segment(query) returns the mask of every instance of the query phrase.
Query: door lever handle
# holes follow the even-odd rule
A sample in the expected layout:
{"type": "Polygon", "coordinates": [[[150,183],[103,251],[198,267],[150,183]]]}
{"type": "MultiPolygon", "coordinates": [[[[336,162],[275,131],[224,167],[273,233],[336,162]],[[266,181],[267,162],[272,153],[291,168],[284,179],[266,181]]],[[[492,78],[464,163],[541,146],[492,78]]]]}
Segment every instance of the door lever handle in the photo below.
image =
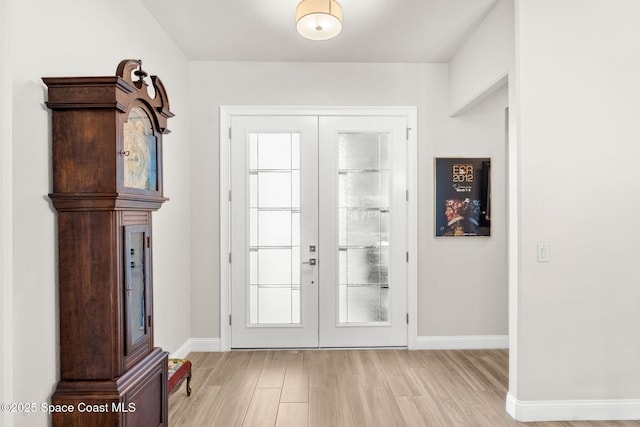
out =
{"type": "Polygon", "coordinates": [[[309,261],[302,262],[302,264],[307,264],[313,266],[317,265],[316,264],[316,259],[314,258],[310,258],[309,261]]]}

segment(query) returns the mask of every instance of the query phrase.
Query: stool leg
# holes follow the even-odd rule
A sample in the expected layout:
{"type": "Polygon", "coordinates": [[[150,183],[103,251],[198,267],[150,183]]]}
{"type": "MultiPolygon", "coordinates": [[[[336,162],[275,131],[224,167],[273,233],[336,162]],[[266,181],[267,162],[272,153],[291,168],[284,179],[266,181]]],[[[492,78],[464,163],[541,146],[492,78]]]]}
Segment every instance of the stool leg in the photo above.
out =
{"type": "Polygon", "coordinates": [[[186,386],[187,396],[190,396],[191,394],[191,388],[190,384],[191,378],[191,373],[190,371],[186,379],[186,386]]]}

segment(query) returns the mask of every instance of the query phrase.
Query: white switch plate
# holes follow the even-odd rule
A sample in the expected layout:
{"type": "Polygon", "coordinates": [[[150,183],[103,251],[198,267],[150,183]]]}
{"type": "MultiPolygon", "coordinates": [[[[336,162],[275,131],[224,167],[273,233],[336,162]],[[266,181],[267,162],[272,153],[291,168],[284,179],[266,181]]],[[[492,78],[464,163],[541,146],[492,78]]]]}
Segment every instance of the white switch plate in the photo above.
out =
{"type": "Polygon", "coordinates": [[[538,243],[537,246],[537,261],[540,262],[549,262],[550,260],[550,244],[545,242],[546,243],[538,243]]]}

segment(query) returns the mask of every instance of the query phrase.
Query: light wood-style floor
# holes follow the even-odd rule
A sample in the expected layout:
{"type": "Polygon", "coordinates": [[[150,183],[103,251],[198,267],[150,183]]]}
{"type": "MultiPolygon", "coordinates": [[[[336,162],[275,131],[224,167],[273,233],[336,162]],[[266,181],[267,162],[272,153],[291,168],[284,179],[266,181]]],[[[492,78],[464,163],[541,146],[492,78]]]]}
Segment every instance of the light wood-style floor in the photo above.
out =
{"type": "Polygon", "coordinates": [[[367,426],[440,426],[444,427],[475,426],[499,427],[512,426],[555,427],[619,427],[640,426],[640,421],[518,423],[505,412],[505,397],[507,392],[508,354],[506,350],[442,351],[374,350],[283,350],[279,351],[237,351],[221,353],[192,353],[187,357],[193,362],[192,396],[186,397],[185,386],[169,397],[169,425],[201,427],[214,426],[230,427],[239,426],[326,426],[330,427],[367,426]]]}

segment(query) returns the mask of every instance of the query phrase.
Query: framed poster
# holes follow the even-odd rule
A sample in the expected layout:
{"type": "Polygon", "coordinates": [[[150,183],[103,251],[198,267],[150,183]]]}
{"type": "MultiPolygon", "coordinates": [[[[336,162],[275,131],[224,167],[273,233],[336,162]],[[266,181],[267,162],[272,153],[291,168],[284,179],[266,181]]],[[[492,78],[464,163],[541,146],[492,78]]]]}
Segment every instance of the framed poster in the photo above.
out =
{"type": "Polygon", "coordinates": [[[490,236],[490,202],[491,198],[490,175],[490,158],[435,158],[435,200],[436,236],[490,236]]]}

